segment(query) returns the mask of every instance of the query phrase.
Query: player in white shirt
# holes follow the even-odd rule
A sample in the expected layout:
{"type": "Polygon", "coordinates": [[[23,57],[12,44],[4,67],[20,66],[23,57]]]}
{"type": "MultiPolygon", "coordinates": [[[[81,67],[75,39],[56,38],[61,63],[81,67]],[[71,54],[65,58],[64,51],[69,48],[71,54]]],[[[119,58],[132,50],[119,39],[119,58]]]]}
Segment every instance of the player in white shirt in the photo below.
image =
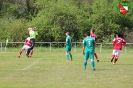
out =
{"type": "MultiPolygon", "coordinates": [[[[30,38],[29,36],[28,39],[27,37],[22,48],[19,53],[18,57],[19,59],[21,55],[24,50],[26,50],[26,54],[27,52],[27,50],[32,47],[31,46],[30,38]]],[[[33,52],[33,51],[31,51],[30,53],[32,56],[33,52]]]]}

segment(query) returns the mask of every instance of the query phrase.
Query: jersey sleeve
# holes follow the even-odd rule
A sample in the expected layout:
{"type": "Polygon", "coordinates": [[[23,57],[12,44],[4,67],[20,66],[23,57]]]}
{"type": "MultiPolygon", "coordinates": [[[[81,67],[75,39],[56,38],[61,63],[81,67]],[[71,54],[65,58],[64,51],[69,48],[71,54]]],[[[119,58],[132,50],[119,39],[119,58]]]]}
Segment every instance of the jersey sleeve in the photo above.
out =
{"type": "Polygon", "coordinates": [[[126,44],[126,43],[124,39],[123,38],[123,42],[122,42],[125,46],[126,44]]]}
{"type": "Polygon", "coordinates": [[[95,38],[95,41],[98,41],[97,35],[95,38]]]}
{"type": "Polygon", "coordinates": [[[68,44],[68,36],[66,39],[66,44],[68,44]]]}
{"type": "Polygon", "coordinates": [[[113,44],[114,46],[115,44],[116,39],[114,38],[112,42],[113,44]]]}

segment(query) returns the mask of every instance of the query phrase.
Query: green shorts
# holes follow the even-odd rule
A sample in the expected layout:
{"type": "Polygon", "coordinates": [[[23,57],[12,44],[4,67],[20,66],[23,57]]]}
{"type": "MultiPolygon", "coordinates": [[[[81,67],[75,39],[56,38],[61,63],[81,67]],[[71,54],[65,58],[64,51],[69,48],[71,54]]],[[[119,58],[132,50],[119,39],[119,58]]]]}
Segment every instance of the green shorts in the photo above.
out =
{"type": "Polygon", "coordinates": [[[89,59],[87,58],[94,59],[94,51],[86,51],[84,54],[84,59],[89,59]]]}
{"type": "Polygon", "coordinates": [[[71,47],[66,47],[66,52],[67,52],[71,51],[71,47]]]}

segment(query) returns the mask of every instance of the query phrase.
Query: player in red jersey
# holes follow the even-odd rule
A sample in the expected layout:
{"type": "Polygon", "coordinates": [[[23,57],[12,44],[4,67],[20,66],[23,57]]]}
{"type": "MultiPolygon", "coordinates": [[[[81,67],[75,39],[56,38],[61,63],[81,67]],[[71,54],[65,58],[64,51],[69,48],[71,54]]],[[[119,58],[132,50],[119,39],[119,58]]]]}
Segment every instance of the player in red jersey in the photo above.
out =
{"type": "MultiPolygon", "coordinates": [[[[93,30],[92,28],[90,32],[91,34],[89,35],[95,39],[95,42],[99,41],[98,40],[97,36],[96,36],[94,28],[93,30]]],[[[97,61],[98,63],[99,61],[98,57],[95,51],[94,54],[94,55],[97,61]]]]}
{"type": "Polygon", "coordinates": [[[122,39],[120,34],[119,33],[118,35],[117,33],[116,38],[114,38],[113,42],[112,42],[114,46],[113,49],[112,57],[111,62],[113,62],[114,65],[117,61],[118,59],[118,58],[120,55],[123,45],[125,46],[126,44],[125,40],[123,38],[122,39]]]}
{"type": "MultiPolygon", "coordinates": [[[[21,55],[24,50],[26,50],[26,53],[28,49],[32,47],[31,46],[30,37],[28,37],[25,41],[23,46],[19,53],[18,57],[19,59],[21,55]]],[[[30,53],[30,57],[31,57],[33,53],[33,49],[30,53]]]]}

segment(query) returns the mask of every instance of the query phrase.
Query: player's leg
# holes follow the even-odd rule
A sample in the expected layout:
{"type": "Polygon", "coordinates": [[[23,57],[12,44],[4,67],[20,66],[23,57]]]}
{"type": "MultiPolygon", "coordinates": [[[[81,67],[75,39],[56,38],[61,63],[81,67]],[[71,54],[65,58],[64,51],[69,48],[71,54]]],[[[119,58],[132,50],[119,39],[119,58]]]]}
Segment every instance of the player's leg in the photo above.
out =
{"type": "Polygon", "coordinates": [[[30,52],[29,58],[30,57],[31,57],[33,53],[33,48],[30,52]]]}
{"type": "Polygon", "coordinates": [[[70,61],[71,59],[71,52],[70,54],[71,48],[67,46],[66,47],[66,55],[67,61],[70,61]]]}
{"type": "Polygon", "coordinates": [[[66,56],[67,60],[71,59],[69,57],[69,50],[67,46],[66,46],[65,50],[66,48],[66,56]]]}
{"type": "Polygon", "coordinates": [[[26,53],[26,55],[29,59],[29,55],[27,55],[28,50],[32,47],[26,45],[25,47],[26,53]]]}
{"type": "Polygon", "coordinates": [[[29,56],[29,54],[34,47],[35,43],[35,39],[32,39],[30,40],[31,44],[31,48],[28,49],[26,55],[28,58],[29,56]]]}
{"type": "Polygon", "coordinates": [[[117,64],[115,63],[117,62],[121,52],[121,50],[117,50],[117,51],[113,64],[117,64]]]}
{"type": "Polygon", "coordinates": [[[111,63],[112,61],[113,63],[113,61],[115,57],[116,50],[113,50],[112,55],[111,63]]]}
{"type": "Polygon", "coordinates": [[[89,57],[89,53],[87,52],[85,52],[84,55],[84,61],[83,66],[84,64],[84,70],[86,70],[87,62],[89,57]]]}
{"type": "Polygon", "coordinates": [[[95,51],[94,55],[97,61],[98,63],[99,61],[98,57],[95,51]]]}
{"type": "Polygon", "coordinates": [[[25,48],[24,47],[26,46],[23,46],[19,53],[18,57],[19,59],[22,53],[25,48]]]}
{"type": "Polygon", "coordinates": [[[72,62],[73,58],[71,52],[71,48],[69,48],[69,55],[72,62]]]}
{"type": "Polygon", "coordinates": [[[94,51],[90,51],[89,53],[90,57],[90,63],[93,71],[94,69],[95,71],[95,67],[94,56],[94,51]]]}
{"type": "MultiPolygon", "coordinates": [[[[98,56],[95,51],[94,49],[94,55],[97,61],[98,63],[99,61],[98,56]]],[[[95,45],[95,47],[96,47],[96,46],[95,45]]]]}

